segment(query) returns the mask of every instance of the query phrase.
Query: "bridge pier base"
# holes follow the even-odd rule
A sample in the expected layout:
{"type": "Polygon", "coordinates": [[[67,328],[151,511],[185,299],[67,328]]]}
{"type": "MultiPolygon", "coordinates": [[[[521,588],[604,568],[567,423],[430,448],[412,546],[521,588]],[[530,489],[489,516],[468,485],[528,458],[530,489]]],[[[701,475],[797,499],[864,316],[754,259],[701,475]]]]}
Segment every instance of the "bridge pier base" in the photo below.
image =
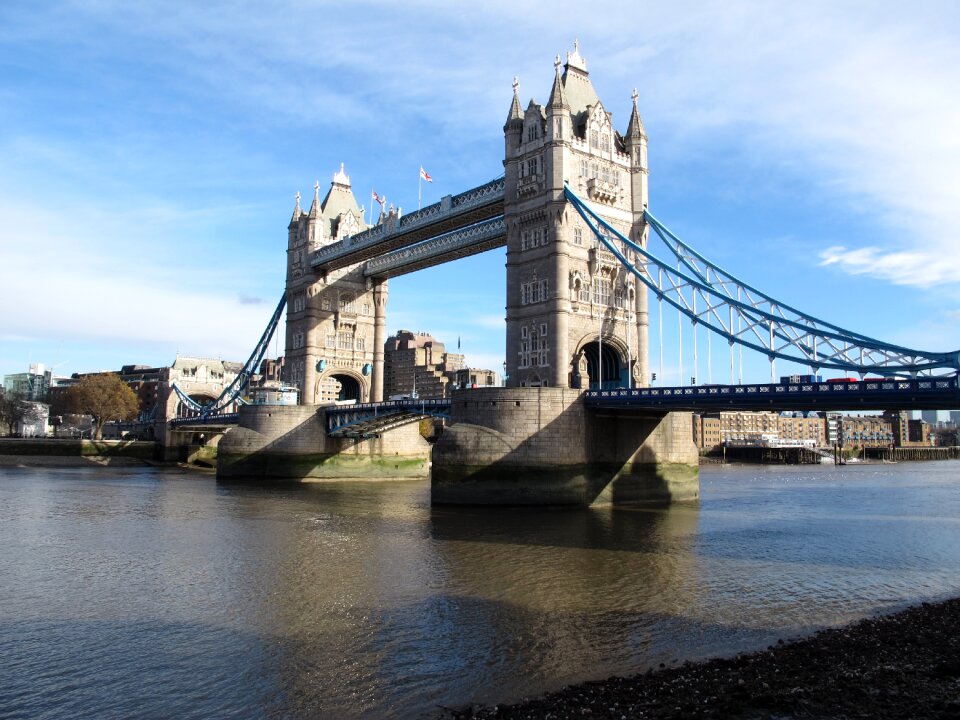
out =
{"type": "Polygon", "coordinates": [[[420,434],[417,423],[394,429],[380,437],[362,440],[329,438],[326,433],[326,419],[322,406],[260,406],[241,406],[238,426],[220,441],[217,457],[217,479],[224,482],[284,482],[344,479],[383,479],[426,477],[429,473],[430,445],[420,434]]]}
{"type": "Polygon", "coordinates": [[[450,424],[433,448],[432,501],[438,504],[528,505],[651,505],[698,500],[699,496],[698,455],[693,439],[689,413],[653,413],[646,415],[586,409],[581,391],[561,388],[486,388],[454,392],[450,424]]]}

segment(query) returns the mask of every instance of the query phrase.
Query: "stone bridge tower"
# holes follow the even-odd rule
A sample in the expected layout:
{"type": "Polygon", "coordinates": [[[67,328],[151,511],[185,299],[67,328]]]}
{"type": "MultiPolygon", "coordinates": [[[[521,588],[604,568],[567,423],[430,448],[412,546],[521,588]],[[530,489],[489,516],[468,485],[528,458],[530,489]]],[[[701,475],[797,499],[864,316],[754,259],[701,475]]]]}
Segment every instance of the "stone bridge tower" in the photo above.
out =
{"type": "Polygon", "coordinates": [[[385,306],[387,294],[386,280],[373,285],[363,275],[360,265],[336,271],[318,278],[310,267],[310,253],[318,248],[359,232],[367,227],[350,185],[350,181],[341,164],[324,199],[319,199],[319,182],[315,187],[313,202],[308,212],[301,210],[299,196],[288,230],[287,273],[286,279],[287,315],[284,380],[300,388],[300,403],[306,405],[354,399],[362,403],[376,396],[375,377],[382,378],[382,373],[374,373],[375,358],[382,365],[384,334],[383,322],[375,322],[375,306],[385,306]]]}
{"type": "Polygon", "coordinates": [[[557,56],[553,86],[545,107],[532,101],[522,110],[515,80],[513,101],[505,126],[505,187],[504,210],[507,232],[506,364],[510,387],[553,387],[570,388],[642,386],[648,384],[648,303],[646,287],[622,267],[610,251],[599,249],[596,238],[562,194],[565,182],[617,230],[645,248],[648,231],[642,215],[648,203],[647,140],[634,93],[632,113],[624,136],[614,130],[612,119],[595,92],[576,42],[564,65],[557,56]]]}

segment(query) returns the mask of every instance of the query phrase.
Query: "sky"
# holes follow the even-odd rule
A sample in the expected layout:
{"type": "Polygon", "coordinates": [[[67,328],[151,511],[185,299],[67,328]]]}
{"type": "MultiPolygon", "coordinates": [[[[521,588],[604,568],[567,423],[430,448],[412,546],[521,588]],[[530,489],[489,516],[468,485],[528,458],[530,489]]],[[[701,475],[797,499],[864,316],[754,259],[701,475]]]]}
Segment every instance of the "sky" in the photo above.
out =
{"type": "MultiPolygon", "coordinates": [[[[406,212],[416,210],[420,165],[435,181],[422,187],[424,205],[502,175],[503,129],[517,76],[522,105],[548,100],[556,54],[564,58],[577,39],[595,88],[621,134],[626,131],[634,87],[649,140],[650,208],[660,221],[720,266],[794,307],[865,335],[920,350],[960,350],[960,3],[837,0],[785,3],[735,1],[605,2],[592,16],[581,2],[524,3],[358,2],[191,2],[40,1],[0,4],[0,375],[21,372],[39,361],[60,375],[118,368],[123,364],[169,365],[178,354],[243,361],[250,354],[283,291],[287,227],[298,191],[308,205],[316,180],[324,193],[342,162],[359,203],[369,210],[372,189],[406,212]]],[[[387,330],[424,331],[464,353],[470,366],[500,370],[504,359],[505,252],[497,250],[390,281],[387,330]]],[[[665,327],[663,381],[671,384],[691,374],[692,359],[677,352],[675,313],[665,327]]],[[[701,335],[698,374],[703,381],[723,382],[729,363],[724,343],[716,343],[707,367],[701,335]]],[[[770,373],[766,360],[745,355],[745,380],[764,381],[770,373]]],[[[651,355],[660,354],[654,327],[651,355]]],[[[267,354],[283,354],[282,339],[267,354]]]]}

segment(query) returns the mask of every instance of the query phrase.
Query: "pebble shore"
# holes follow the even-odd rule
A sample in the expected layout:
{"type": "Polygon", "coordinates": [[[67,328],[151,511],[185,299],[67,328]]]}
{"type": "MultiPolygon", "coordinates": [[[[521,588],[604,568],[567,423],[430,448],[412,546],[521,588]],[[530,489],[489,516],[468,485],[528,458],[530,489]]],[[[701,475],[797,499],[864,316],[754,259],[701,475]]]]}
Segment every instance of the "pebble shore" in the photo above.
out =
{"type": "Polygon", "coordinates": [[[455,720],[496,718],[511,719],[611,718],[615,720],[701,718],[779,719],[806,718],[920,718],[934,720],[960,717],[960,598],[934,604],[926,603],[895,614],[863,620],[845,627],[824,630],[806,639],[776,645],[759,652],[653,671],[628,678],[612,677],[606,680],[587,683],[513,705],[479,706],[448,710],[440,717],[455,720]]]}

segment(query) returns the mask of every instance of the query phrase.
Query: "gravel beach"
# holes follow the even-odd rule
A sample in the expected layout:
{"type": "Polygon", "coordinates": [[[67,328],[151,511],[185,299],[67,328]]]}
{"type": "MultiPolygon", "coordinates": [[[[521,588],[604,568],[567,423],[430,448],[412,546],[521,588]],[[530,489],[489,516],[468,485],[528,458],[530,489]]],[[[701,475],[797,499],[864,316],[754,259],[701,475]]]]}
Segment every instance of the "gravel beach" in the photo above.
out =
{"type": "Polygon", "coordinates": [[[470,718],[655,718],[660,719],[689,718],[920,718],[960,718],[960,598],[938,603],[926,603],[895,614],[867,619],[842,628],[824,630],[804,640],[777,644],[764,651],[659,670],[628,678],[612,677],[606,680],[582,684],[513,705],[467,707],[445,713],[440,717],[459,720],[470,718]]]}

